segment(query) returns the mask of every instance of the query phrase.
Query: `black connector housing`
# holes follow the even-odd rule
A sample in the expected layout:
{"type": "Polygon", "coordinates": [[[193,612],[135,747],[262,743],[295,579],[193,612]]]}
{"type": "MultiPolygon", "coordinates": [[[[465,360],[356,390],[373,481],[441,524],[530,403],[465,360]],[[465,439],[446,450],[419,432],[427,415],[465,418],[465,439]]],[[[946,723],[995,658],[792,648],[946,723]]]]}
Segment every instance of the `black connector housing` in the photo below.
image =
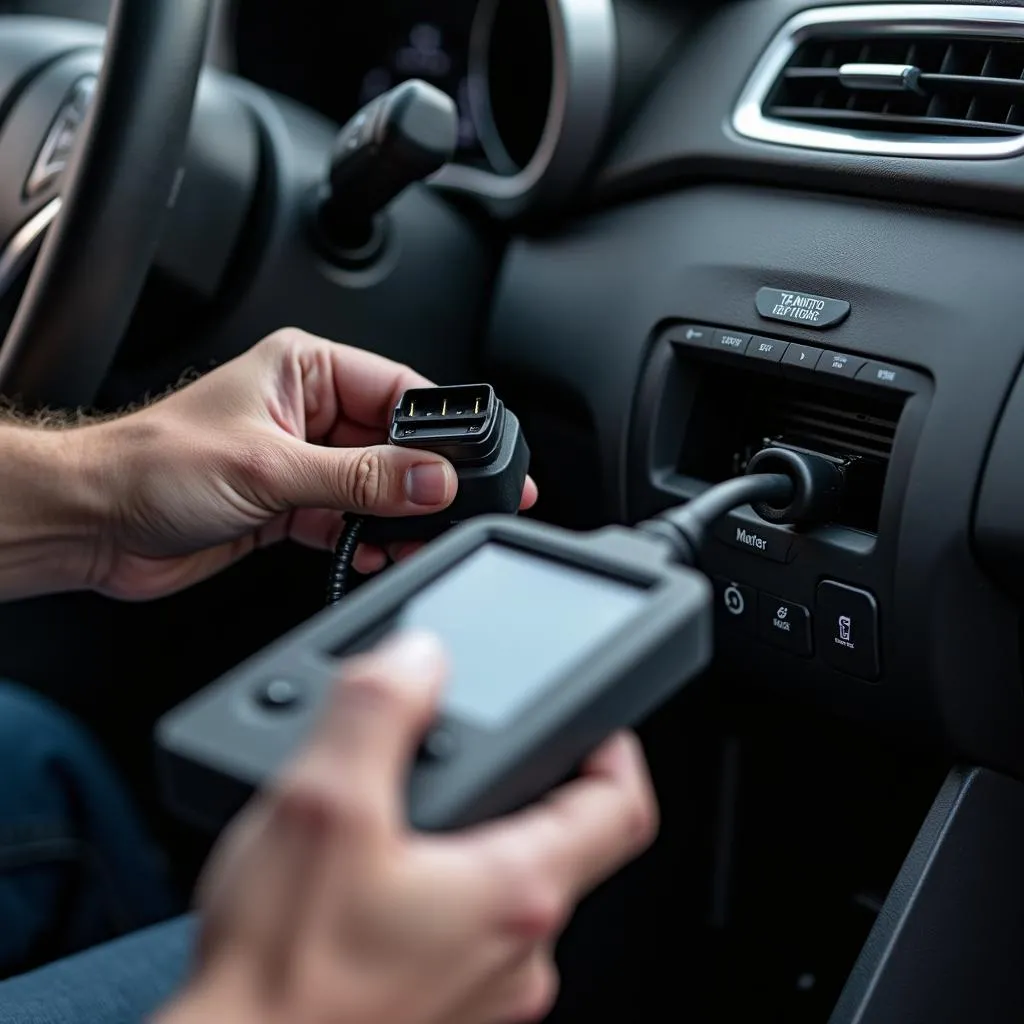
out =
{"type": "Polygon", "coordinates": [[[379,546],[399,542],[431,540],[460,522],[481,514],[514,514],[519,510],[531,455],[517,418],[505,407],[488,383],[408,390],[394,408],[389,434],[389,444],[437,453],[452,463],[459,477],[458,493],[452,504],[441,512],[423,516],[394,518],[366,517],[360,537],[361,542],[379,546]]]}

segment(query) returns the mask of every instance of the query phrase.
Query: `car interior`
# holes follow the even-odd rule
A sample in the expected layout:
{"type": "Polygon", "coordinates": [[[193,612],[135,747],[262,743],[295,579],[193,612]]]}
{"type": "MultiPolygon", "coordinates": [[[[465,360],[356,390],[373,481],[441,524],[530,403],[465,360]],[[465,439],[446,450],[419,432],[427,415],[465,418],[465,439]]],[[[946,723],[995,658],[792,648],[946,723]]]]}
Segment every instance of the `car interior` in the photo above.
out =
{"type": "MultiPolygon", "coordinates": [[[[239,354],[285,325],[385,354],[446,385],[489,382],[523,425],[541,498],[529,516],[578,531],[639,522],[740,474],[769,445],[817,454],[843,466],[844,498],[800,527],[767,522],[746,507],[720,521],[701,556],[716,591],[714,666],[640,728],[662,807],[662,831],[652,850],[584,902],[559,946],[562,991],[552,1022],[605,1018],[777,1024],[984,1024],[1024,1020],[1024,478],[1018,445],[1024,434],[1024,7],[1014,2],[837,2],[833,0],[377,0],[1,0],[0,42],[0,391],[31,404],[119,410],[239,354]],[[413,78],[450,95],[458,114],[458,149],[440,169],[399,175],[385,203],[361,196],[365,238],[334,237],[321,216],[331,194],[339,131],[370,102],[413,78]]],[[[49,695],[80,717],[101,741],[173,864],[184,902],[214,838],[169,812],[154,769],[154,724],[167,710],[321,610],[328,556],[282,545],[178,596],[139,605],[78,593],[8,604],[0,615],[0,674],[49,695]]]]}

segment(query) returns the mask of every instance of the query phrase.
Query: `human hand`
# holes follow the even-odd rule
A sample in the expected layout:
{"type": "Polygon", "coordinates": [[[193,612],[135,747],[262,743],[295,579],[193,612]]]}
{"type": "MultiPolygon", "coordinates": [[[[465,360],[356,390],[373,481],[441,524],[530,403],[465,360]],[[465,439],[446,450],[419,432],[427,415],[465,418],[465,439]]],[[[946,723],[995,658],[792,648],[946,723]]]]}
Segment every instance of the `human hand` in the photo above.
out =
{"type": "MultiPolygon", "coordinates": [[[[392,409],[405,389],[432,385],[424,377],[383,357],[288,329],[269,336],[248,352],[157,403],[119,419],[82,428],[105,473],[103,489],[114,496],[114,506],[101,533],[88,586],[103,593],[129,600],[145,600],[178,591],[227,567],[255,549],[289,538],[308,546],[329,549],[337,542],[345,511],[385,516],[420,515],[439,511],[452,502],[458,485],[454,467],[437,455],[385,445],[392,409]]],[[[354,566],[363,573],[379,570],[386,563],[384,552],[363,548],[354,566]]],[[[536,502],[536,486],[528,480],[523,497],[524,509],[536,502]]]]}
{"type": "Polygon", "coordinates": [[[229,829],[212,858],[200,887],[201,939],[196,973],[162,1024],[284,1024],[510,1024],[541,1019],[551,1008],[559,985],[551,951],[578,900],[651,843],[657,829],[657,807],[639,743],[629,734],[618,735],[591,758],[578,778],[533,807],[502,820],[453,834],[417,834],[406,825],[405,780],[416,749],[434,714],[446,663],[436,640],[425,634],[410,634],[347,664],[333,703],[311,744],[273,786],[257,797],[229,829]]]}

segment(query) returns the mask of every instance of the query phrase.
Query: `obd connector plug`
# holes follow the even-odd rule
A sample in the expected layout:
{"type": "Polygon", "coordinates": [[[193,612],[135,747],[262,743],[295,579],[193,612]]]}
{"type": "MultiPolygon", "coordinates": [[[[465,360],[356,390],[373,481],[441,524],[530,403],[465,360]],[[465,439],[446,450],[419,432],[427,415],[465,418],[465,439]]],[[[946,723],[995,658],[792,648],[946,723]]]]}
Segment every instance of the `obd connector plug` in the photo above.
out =
{"type": "Polygon", "coordinates": [[[448,459],[458,474],[458,492],[452,504],[441,512],[422,516],[392,518],[348,516],[347,525],[338,544],[328,584],[327,603],[334,604],[346,594],[353,556],[359,542],[384,547],[397,542],[427,542],[454,526],[477,515],[500,513],[515,514],[519,509],[531,455],[517,418],[506,408],[489,384],[413,389],[405,392],[393,411],[387,443],[431,452],[448,459]]]}

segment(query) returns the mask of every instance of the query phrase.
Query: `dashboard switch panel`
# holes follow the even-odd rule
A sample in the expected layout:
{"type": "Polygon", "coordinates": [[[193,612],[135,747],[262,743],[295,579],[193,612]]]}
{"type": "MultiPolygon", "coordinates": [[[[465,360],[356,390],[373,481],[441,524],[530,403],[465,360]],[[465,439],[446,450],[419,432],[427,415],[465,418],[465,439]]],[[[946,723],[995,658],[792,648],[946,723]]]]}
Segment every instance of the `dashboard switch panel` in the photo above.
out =
{"type": "Polygon", "coordinates": [[[822,659],[837,670],[867,681],[876,681],[880,674],[878,608],[874,595],[868,591],[832,581],[825,581],[819,584],[817,592],[817,643],[822,659]]]}

